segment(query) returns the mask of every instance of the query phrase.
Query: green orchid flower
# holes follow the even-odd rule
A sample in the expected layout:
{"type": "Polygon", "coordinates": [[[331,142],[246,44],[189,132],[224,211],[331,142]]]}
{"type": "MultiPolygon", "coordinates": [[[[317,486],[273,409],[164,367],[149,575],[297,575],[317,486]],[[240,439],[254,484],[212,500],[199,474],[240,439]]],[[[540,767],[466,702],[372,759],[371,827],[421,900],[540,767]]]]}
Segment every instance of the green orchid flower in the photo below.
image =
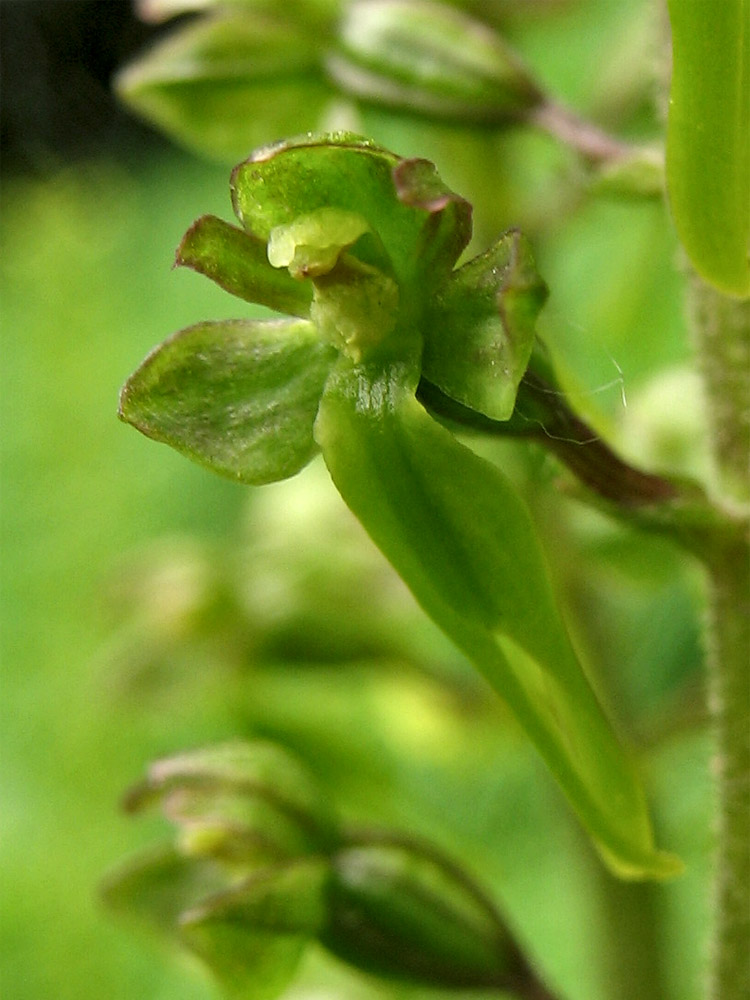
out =
{"type": "Polygon", "coordinates": [[[485,253],[455,267],[471,236],[471,206],[443,184],[431,162],[402,158],[355,135],[341,133],[293,140],[259,150],[232,172],[232,201],[241,228],[209,216],[197,221],[178,248],[177,262],[203,273],[234,294],[287,315],[277,319],[201,323],[175,335],[147,358],[123,388],[120,416],[154,439],[167,443],[218,472],[249,484],[264,484],[295,474],[320,450],[338,491],[430,616],[477,667],[509,706],[547,763],[608,864],[623,877],[665,877],[679,871],[679,862],[654,848],[644,795],[629,755],[620,745],[581,667],[556,604],[546,564],[527,507],[500,470],[461,443],[417,399],[419,383],[494,421],[509,420],[534,346],[534,322],[547,294],[522,235],[510,231],[485,253]]]}

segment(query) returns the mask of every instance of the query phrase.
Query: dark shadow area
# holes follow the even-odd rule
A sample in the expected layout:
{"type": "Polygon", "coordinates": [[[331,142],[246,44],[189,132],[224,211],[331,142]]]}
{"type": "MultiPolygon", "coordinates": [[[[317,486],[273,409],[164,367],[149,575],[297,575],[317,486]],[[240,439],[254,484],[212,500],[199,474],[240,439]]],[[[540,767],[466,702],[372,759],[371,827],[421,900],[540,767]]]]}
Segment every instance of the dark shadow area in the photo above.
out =
{"type": "Polygon", "coordinates": [[[168,142],[127,112],[112,94],[111,76],[137,51],[158,35],[161,30],[138,20],[131,0],[4,0],[0,5],[0,146],[3,173],[47,174],[70,162],[102,153],[140,159],[150,150],[166,147],[168,142]]]}

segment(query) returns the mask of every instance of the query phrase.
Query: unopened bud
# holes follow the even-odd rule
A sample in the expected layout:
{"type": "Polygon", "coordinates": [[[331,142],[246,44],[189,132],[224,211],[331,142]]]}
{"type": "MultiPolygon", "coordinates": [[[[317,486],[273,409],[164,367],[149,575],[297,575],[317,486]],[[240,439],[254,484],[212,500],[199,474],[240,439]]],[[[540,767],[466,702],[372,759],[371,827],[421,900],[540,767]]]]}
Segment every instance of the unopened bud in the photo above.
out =
{"type": "Polygon", "coordinates": [[[134,811],[155,800],[159,801],[165,814],[180,830],[178,840],[185,854],[211,855],[226,861],[241,863],[265,857],[289,857],[307,854],[326,846],[331,838],[332,822],[327,806],[313,778],[302,765],[282,748],[269,743],[257,741],[244,743],[237,742],[181,754],[155,762],[150,768],[146,781],[129,792],[125,801],[126,808],[134,811]]]}
{"type": "Polygon", "coordinates": [[[519,58],[491,28],[448,6],[416,0],[369,0],[351,4],[344,18],[340,32],[341,46],[328,58],[327,69],[337,84],[357,97],[440,117],[494,123],[516,117],[541,101],[540,91],[519,58]]]}
{"type": "Polygon", "coordinates": [[[403,841],[383,839],[379,842],[366,842],[340,850],[333,855],[329,889],[328,923],[321,935],[321,942],[332,952],[361,969],[380,976],[445,987],[501,987],[511,981],[517,969],[517,954],[509,935],[495,913],[476,888],[457,868],[430,849],[403,841]]]}

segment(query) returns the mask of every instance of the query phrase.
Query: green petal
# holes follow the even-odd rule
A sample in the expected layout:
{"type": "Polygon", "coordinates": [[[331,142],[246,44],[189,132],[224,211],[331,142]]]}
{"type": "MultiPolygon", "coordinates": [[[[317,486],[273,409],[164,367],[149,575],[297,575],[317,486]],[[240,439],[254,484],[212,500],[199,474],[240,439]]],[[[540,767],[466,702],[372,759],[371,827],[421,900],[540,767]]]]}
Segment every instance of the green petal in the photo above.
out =
{"type": "Polygon", "coordinates": [[[507,420],[513,412],[518,386],[527,368],[535,338],[535,321],[546,297],[546,287],[536,271],[527,241],[519,232],[508,232],[494,246],[456,271],[438,293],[424,323],[425,348],[422,375],[453,399],[495,420],[507,420]]]}
{"type": "MultiPolygon", "coordinates": [[[[299,761],[282,747],[263,741],[223,743],[157,760],[149,768],[146,780],[129,791],[125,803],[128,810],[134,812],[158,800],[165,814],[174,824],[194,830],[203,825],[209,829],[209,834],[226,831],[227,837],[217,837],[218,846],[243,831],[280,852],[304,853],[322,849],[335,839],[335,824],[328,802],[313,777],[299,761]]],[[[205,842],[210,846],[211,835],[205,842]]]]}
{"type": "Polygon", "coordinates": [[[383,373],[341,363],[327,383],[316,424],[316,437],[338,490],[430,616],[470,658],[509,705],[561,785],[610,866],[625,877],[659,877],[675,873],[680,864],[655,852],[643,793],[630,758],[618,742],[578,662],[554,601],[544,559],[527,509],[500,471],[460,444],[425,413],[396,369],[383,373]]]}
{"type": "Polygon", "coordinates": [[[672,32],[673,63],[667,139],[667,184],[670,203],[677,231],[693,266],[703,278],[725,293],[743,297],[750,296],[750,3],[746,0],[670,0],[669,9],[672,32]]]}
{"type": "Polygon", "coordinates": [[[472,206],[464,199],[447,188],[441,180],[434,164],[425,159],[405,159],[394,168],[393,179],[401,203],[432,213],[422,232],[421,244],[417,248],[419,270],[418,279],[437,288],[449,276],[455,263],[470,241],[472,232],[472,206]]]}
{"type": "Polygon", "coordinates": [[[322,388],[336,352],[321,341],[313,324],[305,320],[237,321],[200,323],[174,335],[149,355],[123,387],[120,400],[120,416],[148,436],[166,443],[222,475],[247,483],[260,484],[287,478],[302,469],[315,453],[312,429],[322,388]]]}
{"type": "Polygon", "coordinates": [[[114,913],[136,922],[165,937],[174,939],[178,932],[178,922],[180,914],[208,896],[226,887],[227,880],[226,871],[210,859],[187,859],[171,845],[163,845],[153,850],[146,851],[128,860],[106,876],[100,890],[103,904],[114,913]]]}
{"type": "Polygon", "coordinates": [[[135,111],[180,142],[216,158],[235,162],[253,148],[287,134],[294,134],[317,126],[333,93],[320,68],[319,33],[296,28],[285,21],[239,12],[220,12],[179,27],[119,73],[114,83],[118,94],[135,111]]]}
{"type": "Polygon", "coordinates": [[[261,870],[239,885],[206,900],[181,917],[181,935],[185,943],[204,960],[229,995],[244,1000],[271,1000],[281,994],[293,977],[304,949],[323,923],[325,883],[328,869],[326,863],[318,858],[294,862],[282,867],[261,870]]]}
{"type": "MultiPolygon", "coordinates": [[[[431,164],[418,169],[416,178],[408,165],[425,161],[408,161],[354,134],[337,133],[329,135],[310,136],[258,150],[250,159],[236,167],[232,176],[233,204],[243,226],[260,239],[268,240],[274,228],[292,225],[296,218],[334,207],[361,216],[384,245],[396,275],[406,287],[420,274],[419,258],[423,253],[436,254],[431,248],[433,241],[450,247],[450,253],[441,253],[442,268],[450,268],[470,237],[470,207],[440,183],[431,164]],[[429,173],[429,186],[424,180],[429,173]]],[[[382,262],[368,258],[367,262],[378,265],[382,262]]]]}
{"type": "Polygon", "coordinates": [[[303,317],[310,315],[311,289],[308,284],[294,280],[287,271],[278,270],[269,263],[266,244],[241,229],[233,226],[214,216],[203,216],[194,223],[185,235],[176,253],[176,265],[189,267],[205,275],[229,292],[247,301],[263,305],[282,313],[303,317]]]}

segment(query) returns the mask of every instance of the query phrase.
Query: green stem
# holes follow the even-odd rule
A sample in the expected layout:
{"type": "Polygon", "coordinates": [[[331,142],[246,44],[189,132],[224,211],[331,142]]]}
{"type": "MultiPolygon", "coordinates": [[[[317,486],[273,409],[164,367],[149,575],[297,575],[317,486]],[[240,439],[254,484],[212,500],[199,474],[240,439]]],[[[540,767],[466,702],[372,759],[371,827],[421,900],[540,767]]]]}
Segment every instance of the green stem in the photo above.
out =
{"type": "Polygon", "coordinates": [[[750,506],[750,299],[733,299],[708,286],[695,276],[691,288],[692,317],[708,409],[713,454],[721,492],[731,502],[750,506]]]}
{"type": "Polygon", "coordinates": [[[634,151],[635,147],[609,134],[591,122],[577,115],[569,109],[550,100],[545,100],[528,113],[528,121],[543,131],[551,135],[574,150],[586,160],[594,164],[609,163],[626,157],[634,151]]]}
{"type": "MultiPolygon", "coordinates": [[[[716,749],[717,844],[714,883],[715,924],[708,997],[712,1000],[739,1000],[750,995],[750,542],[747,531],[730,543],[718,547],[709,566],[709,609],[708,632],[709,708],[715,733],[716,749]]],[[[721,490],[726,502],[741,508],[750,501],[750,300],[729,299],[695,279],[692,290],[693,318],[708,407],[714,461],[721,490]]]]}
{"type": "Polygon", "coordinates": [[[750,546],[741,543],[721,555],[710,571],[710,614],[708,626],[709,707],[715,732],[716,750],[717,841],[714,882],[715,923],[709,1000],[739,1000],[750,996],[750,667],[750,546]]]}

